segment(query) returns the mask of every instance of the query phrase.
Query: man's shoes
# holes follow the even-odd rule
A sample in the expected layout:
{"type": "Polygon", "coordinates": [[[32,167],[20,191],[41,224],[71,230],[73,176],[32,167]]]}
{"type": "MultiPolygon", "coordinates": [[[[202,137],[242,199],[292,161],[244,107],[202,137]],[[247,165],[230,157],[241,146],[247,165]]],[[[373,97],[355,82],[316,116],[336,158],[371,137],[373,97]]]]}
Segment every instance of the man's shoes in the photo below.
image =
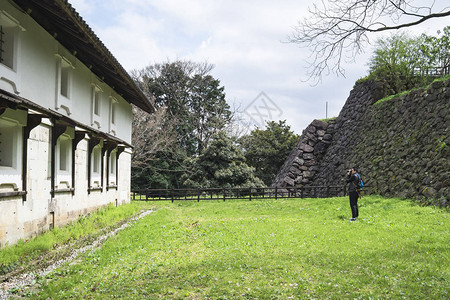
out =
{"type": "Polygon", "coordinates": [[[356,221],[356,218],[351,218],[350,221],[356,221]]]}

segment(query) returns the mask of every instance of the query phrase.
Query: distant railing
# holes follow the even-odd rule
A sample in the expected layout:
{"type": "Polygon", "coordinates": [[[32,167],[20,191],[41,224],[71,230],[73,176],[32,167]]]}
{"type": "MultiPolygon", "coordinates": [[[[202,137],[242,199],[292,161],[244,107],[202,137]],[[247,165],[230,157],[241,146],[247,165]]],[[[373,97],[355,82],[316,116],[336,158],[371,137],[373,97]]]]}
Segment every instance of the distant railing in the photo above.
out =
{"type": "MultiPolygon", "coordinates": [[[[132,190],[130,199],[138,201],[169,201],[192,200],[196,201],[205,200],[216,200],[247,199],[250,201],[256,199],[266,199],[270,198],[274,199],[283,198],[324,198],[341,196],[345,196],[347,193],[348,186],[312,186],[281,188],[274,187],[258,188],[218,188],[196,189],[152,189],[132,190]]],[[[367,190],[366,186],[364,189],[367,190]]]]}
{"type": "Polygon", "coordinates": [[[422,76],[439,77],[443,76],[448,75],[450,74],[450,66],[445,66],[447,67],[440,67],[420,68],[414,68],[414,75],[417,76],[422,76]]]}

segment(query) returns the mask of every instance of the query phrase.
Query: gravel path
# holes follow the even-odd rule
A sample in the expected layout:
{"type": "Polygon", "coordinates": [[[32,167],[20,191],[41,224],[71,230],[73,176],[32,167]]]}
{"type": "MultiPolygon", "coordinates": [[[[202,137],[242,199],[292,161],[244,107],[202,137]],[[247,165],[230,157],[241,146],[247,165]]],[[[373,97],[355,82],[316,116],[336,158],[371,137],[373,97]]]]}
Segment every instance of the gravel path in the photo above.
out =
{"type": "Polygon", "coordinates": [[[0,300],[7,299],[13,295],[9,291],[17,288],[21,290],[23,288],[35,284],[36,278],[45,276],[51,273],[59,267],[67,263],[74,261],[78,255],[90,251],[100,248],[107,239],[115,235],[120,231],[128,227],[138,220],[153,212],[153,210],[148,210],[143,212],[139,215],[131,219],[126,223],[119,227],[99,237],[91,244],[75,250],[68,256],[63,259],[56,261],[44,269],[39,270],[35,270],[32,272],[28,272],[9,278],[5,281],[0,283],[0,300]]]}

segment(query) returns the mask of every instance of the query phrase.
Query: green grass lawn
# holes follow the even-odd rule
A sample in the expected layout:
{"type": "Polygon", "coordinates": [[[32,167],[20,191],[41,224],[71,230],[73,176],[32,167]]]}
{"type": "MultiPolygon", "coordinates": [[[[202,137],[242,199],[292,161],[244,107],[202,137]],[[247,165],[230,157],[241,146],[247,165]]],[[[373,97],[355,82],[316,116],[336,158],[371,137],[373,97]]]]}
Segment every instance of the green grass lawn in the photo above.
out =
{"type": "Polygon", "coordinates": [[[44,299],[79,298],[115,298],[138,299],[146,298],[185,299],[234,299],[238,298],[265,299],[301,299],[348,298],[377,299],[382,298],[403,299],[448,299],[450,290],[450,222],[448,210],[431,207],[421,207],[410,201],[368,196],[360,200],[360,219],[354,223],[348,221],[351,215],[347,198],[237,201],[166,202],[138,203],[142,208],[154,208],[158,210],[108,240],[101,249],[84,255],[81,262],[57,271],[42,281],[41,292],[30,296],[44,299]]]}

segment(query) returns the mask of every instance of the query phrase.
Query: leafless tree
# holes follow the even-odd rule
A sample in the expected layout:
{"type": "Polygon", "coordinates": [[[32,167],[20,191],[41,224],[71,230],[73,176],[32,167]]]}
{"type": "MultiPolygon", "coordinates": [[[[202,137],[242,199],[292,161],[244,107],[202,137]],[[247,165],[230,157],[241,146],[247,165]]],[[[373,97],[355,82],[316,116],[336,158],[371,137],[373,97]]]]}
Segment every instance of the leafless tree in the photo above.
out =
{"type": "Polygon", "coordinates": [[[354,57],[362,52],[364,47],[369,41],[369,33],[380,32],[415,26],[430,19],[450,16],[450,6],[438,7],[440,1],[430,0],[322,0],[320,5],[315,4],[309,8],[309,15],[294,28],[294,33],[289,37],[289,41],[311,49],[310,65],[307,72],[309,80],[320,81],[323,75],[333,74],[345,76],[345,71],[342,65],[344,61],[354,61],[354,57]]]}
{"type": "Polygon", "coordinates": [[[253,123],[244,116],[245,113],[240,104],[233,103],[232,108],[232,118],[230,123],[225,127],[224,131],[232,138],[237,139],[241,137],[250,133],[254,126],[253,123]]]}
{"type": "Polygon", "coordinates": [[[159,108],[152,114],[147,113],[134,106],[133,107],[132,140],[134,147],[132,157],[132,161],[133,167],[145,167],[154,160],[157,153],[159,151],[173,147],[176,142],[175,126],[177,121],[174,119],[169,119],[165,117],[166,112],[166,108],[159,108]]]}

